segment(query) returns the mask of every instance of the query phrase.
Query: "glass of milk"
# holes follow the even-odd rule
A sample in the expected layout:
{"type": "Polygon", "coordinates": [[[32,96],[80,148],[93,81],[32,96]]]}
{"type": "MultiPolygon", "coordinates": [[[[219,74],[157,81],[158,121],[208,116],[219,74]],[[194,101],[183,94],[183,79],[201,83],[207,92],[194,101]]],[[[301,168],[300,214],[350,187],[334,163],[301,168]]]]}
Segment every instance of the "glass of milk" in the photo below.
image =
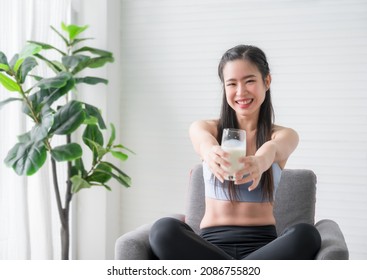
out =
{"type": "Polygon", "coordinates": [[[225,128],[223,131],[221,146],[223,150],[229,153],[229,157],[230,167],[226,171],[230,174],[226,179],[231,181],[235,181],[235,173],[241,169],[242,165],[239,161],[239,158],[246,155],[246,131],[241,129],[225,128]]]}

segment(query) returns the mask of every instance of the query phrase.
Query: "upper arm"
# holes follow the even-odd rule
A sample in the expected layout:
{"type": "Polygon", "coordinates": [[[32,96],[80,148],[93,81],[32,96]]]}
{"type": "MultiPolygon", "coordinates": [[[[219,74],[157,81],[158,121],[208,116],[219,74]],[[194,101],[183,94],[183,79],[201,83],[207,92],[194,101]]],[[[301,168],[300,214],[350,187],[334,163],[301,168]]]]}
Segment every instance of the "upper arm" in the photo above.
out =
{"type": "Polygon", "coordinates": [[[275,126],[274,129],[272,136],[272,140],[271,141],[275,144],[276,148],[276,152],[275,161],[279,163],[282,168],[283,168],[290,155],[291,155],[298,145],[299,141],[299,137],[297,132],[293,129],[279,126],[275,126]]]}
{"type": "Polygon", "coordinates": [[[193,145],[195,151],[203,158],[203,153],[205,149],[209,147],[214,145],[218,145],[218,141],[216,140],[217,134],[217,125],[218,121],[212,120],[201,120],[193,122],[190,126],[189,133],[191,141],[193,145]]]}

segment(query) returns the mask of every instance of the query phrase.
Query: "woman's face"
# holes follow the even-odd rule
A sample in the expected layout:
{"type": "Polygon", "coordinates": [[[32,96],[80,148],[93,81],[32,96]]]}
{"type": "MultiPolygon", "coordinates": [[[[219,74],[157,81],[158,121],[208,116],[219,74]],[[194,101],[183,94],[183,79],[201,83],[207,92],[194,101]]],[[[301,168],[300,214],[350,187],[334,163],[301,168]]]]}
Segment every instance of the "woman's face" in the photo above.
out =
{"type": "Polygon", "coordinates": [[[223,70],[224,84],[227,102],[235,111],[238,116],[250,117],[259,113],[260,107],[265,98],[266,92],[270,85],[271,79],[270,74],[265,80],[265,84],[260,72],[256,66],[247,60],[238,59],[236,60],[227,62],[223,70]]]}

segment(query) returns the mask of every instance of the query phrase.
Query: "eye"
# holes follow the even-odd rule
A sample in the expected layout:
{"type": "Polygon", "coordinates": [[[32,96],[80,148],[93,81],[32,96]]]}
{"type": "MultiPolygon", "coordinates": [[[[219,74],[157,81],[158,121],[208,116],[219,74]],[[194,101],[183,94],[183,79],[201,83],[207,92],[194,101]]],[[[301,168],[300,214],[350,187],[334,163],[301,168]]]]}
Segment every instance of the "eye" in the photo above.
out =
{"type": "Polygon", "coordinates": [[[254,80],[250,80],[246,81],[246,83],[254,83],[256,81],[254,80]]]}
{"type": "Polygon", "coordinates": [[[234,83],[227,83],[226,85],[227,87],[231,87],[237,85],[234,83]]]}

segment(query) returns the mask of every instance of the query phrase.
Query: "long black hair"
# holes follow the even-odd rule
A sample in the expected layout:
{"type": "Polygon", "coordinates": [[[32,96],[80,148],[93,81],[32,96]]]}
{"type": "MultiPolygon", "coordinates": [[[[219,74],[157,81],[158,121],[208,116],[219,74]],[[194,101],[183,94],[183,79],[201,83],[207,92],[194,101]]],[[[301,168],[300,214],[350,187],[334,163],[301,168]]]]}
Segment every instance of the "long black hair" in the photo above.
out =
{"type": "MultiPolygon", "coordinates": [[[[217,129],[217,139],[219,144],[221,144],[222,134],[224,128],[240,128],[237,119],[236,113],[228,103],[226,97],[223,70],[227,62],[241,59],[249,62],[256,66],[261,74],[264,83],[270,72],[269,67],[265,53],[257,47],[249,45],[238,45],[225,52],[220,61],[218,68],[218,74],[223,86],[223,96],[220,117],[217,129]]],[[[256,149],[258,149],[267,141],[271,140],[274,123],[274,112],[271,100],[270,87],[266,92],[265,100],[263,102],[261,106],[257,125],[256,138],[256,149]]],[[[263,173],[260,182],[263,187],[263,200],[273,201],[273,191],[274,183],[272,169],[271,167],[265,172],[263,173]]],[[[235,192],[234,184],[230,183],[228,187],[231,200],[233,199],[235,192]]]]}

